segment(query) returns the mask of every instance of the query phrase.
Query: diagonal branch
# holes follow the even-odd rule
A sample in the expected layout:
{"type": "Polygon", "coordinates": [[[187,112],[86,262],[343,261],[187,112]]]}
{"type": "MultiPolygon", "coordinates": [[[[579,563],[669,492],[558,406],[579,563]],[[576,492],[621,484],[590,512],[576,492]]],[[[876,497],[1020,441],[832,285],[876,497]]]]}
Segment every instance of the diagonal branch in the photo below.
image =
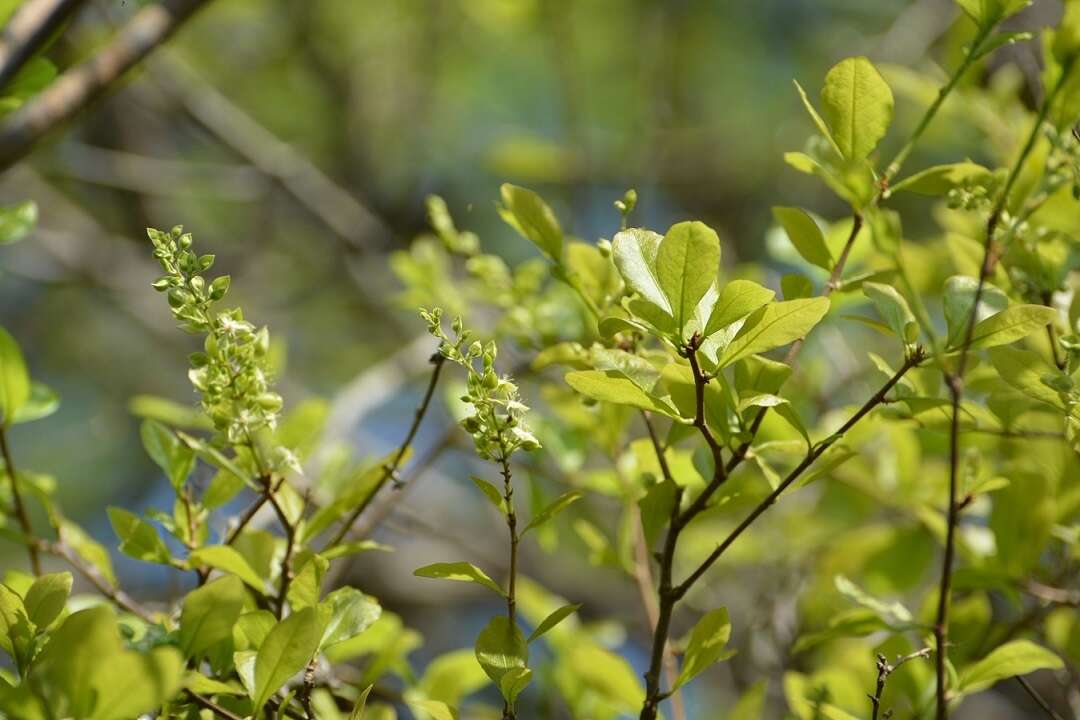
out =
{"type": "Polygon", "coordinates": [[[123,75],[169,38],[177,29],[210,0],[166,0],[141,9],[118,33],[112,43],[99,53],[69,70],[47,88],[0,123],[0,169],[6,169],[25,157],[43,137],[69,120],[112,87],[123,75]]]}
{"type": "Polygon", "coordinates": [[[87,0],[29,0],[16,9],[0,35],[0,88],[6,86],[22,68],[44,45],[63,24],[84,4],[87,0]]]}

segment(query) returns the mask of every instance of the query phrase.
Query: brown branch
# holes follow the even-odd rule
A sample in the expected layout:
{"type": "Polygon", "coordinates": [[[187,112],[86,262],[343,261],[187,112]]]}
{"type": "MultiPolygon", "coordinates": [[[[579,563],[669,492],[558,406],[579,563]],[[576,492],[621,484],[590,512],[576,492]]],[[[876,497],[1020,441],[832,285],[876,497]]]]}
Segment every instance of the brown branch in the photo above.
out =
{"type": "Polygon", "coordinates": [[[187,693],[194,703],[212,712],[219,717],[225,720],[244,720],[242,717],[218,705],[208,698],[189,690],[187,693]]]}
{"type": "Polygon", "coordinates": [[[868,695],[872,704],[872,715],[871,720],[878,720],[882,697],[887,679],[889,675],[904,664],[914,659],[927,657],[932,653],[932,649],[928,647],[898,658],[895,664],[890,664],[885,656],[880,654],[877,655],[877,667],[878,673],[874,695],[868,695]]]}
{"type": "Polygon", "coordinates": [[[154,624],[156,621],[149,611],[142,607],[121,589],[113,587],[109,581],[104,578],[96,568],[86,562],[62,538],[58,541],[49,541],[38,538],[35,543],[37,549],[65,560],[100,592],[104,596],[120,608],[138,617],[149,624],[154,624]]]}
{"type": "Polygon", "coordinates": [[[1074,62],[1070,60],[1065,64],[1055,85],[1044,100],[1025,143],[987,219],[982,260],[974,296],[954,369],[945,371],[945,379],[949,389],[951,400],[949,467],[949,489],[946,536],[934,633],[937,646],[936,663],[936,720],[948,720],[948,700],[946,688],[947,666],[948,628],[953,565],[955,553],[955,535],[962,503],[958,496],[960,427],[959,418],[965,374],[980,301],[988,279],[996,265],[1002,250],[995,238],[995,233],[1013,187],[1025,162],[1035,145],[1051,104],[1064,85],[1074,62]]]}
{"type": "Polygon", "coordinates": [[[289,586],[293,577],[291,562],[295,543],[296,527],[289,519],[274,494],[274,490],[268,486],[266,491],[265,496],[276,514],[286,536],[286,548],[281,561],[277,613],[279,619],[283,617],[289,586]]]}
{"type": "Polygon", "coordinates": [[[27,155],[45,135],[69,120],[112,87],[123,75],[169,38],[180,26],[210,0],[165,0],[143,8],[119,31],[112,43],[99,53],[67,71],[47,88],[0,123],[0,168],[8,168],[27,155]]]}
{"type": "Polygon", "coordinates": [[[5,469],[10,481],[15,515],[24,536],[32,570],[35,576],[40,576],[42,572],[38,551],[34,541],[33,529],[20,492],[16,469],[7,439],[7,425],[0,425],[0,451],[5,465],[5,469]]]}
{"type": "Polygon", "coordinates": [[[5,26],[0,37],[0,88],[4,88],[65,22],[84,4],[87,0],[29,0],[17,8],[5,26]]]}
{"type": "Polygon", "coordinates": [[[1064,720],[1064,718],[1052,708],[1049,704],[1024,677],[1017,675],[1015,678],[1029,696],[1044,712],[1052,720],[1064,720]]]}
{"type": "Polygon", "coordinates": [[[825,440],[814,445],[805,457],[764,500],[759,503],[751,512],[700,565],[692,574],[672,591],[676,598],[681,598],[692,586],[723,554],[746,529],[777,500],[784,491],[802,475],[821,455],[873,409],[884,402],[887,394],[898,381],[911,369],[922,363],[926,356],[922,348],[916,348],[906,359],[898,371],[832,435],[825,440]]]}
{"type": "Polygon", "coordinates": [[[373,488],[359,505],[340,526],[325,547],[331,547],[340,543],[349,534],[351,527],[378,494],[385,484],[395,477],[408,449],[411,445],[428,410],[445,360],[441,353],[437,353],[431,357],[431,362],[434,366],[428,386],[422,399],[414,414],[414,418],[405,438],[392,459],[384,468],[384,472],[373,488]]]}

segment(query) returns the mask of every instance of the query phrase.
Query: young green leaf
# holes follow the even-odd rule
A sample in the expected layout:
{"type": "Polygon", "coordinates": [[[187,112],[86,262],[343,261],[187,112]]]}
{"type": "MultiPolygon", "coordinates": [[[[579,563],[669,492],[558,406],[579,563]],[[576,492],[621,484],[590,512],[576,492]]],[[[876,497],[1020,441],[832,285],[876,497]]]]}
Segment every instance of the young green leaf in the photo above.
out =
{"type": "Polygon", "coordinates": [[[526,669],[528,660],[528,647],[525,637],[519,628],[510,622],[508,618],[500,615],[494,617],[478,636],[475,646],[475,651],[477,660],[486,673],[510,702],[500,681],[511,671],[517,669],[526,669]]]}
{"type": "MultiPolygon", "coordinates": [[[[29,200],[18,205],[0,208],[0,245],[13,243],[25,237],[35,227],[38,216],[37,204],[29,200]]],[[[5,88],[6,94],[11,94],[11,87],[5,88]]]]}
{"type": "Polygon", "coordinates": [[[674,317],[673,309],[660,283],[656,267],[659,250],[663,237],[654,232],[640,229],[630,229],[617,233],[612,242],[612,251],[614,262],[627,287],[641,296],[642,299],[658,308],[662,313],[670,317],[674,317]]]}
{"type": "Polygon", "coordinates": [[[121,541],[120,550],[131,557],[149,562],[167,564],[171,563],[171,553],[153,526],[127,510],[115,507],[108,507],[107,512],[114,531],[121,541]]]}
{"type": "Polygon", "coordinates": [[[989,182],[993,176],[990,170],[975,163],[966,161],[957,163],[933,166],[905,178],[890,186],[890,194],[905,191],[931,196],[941,196],[958,187],[989,182]]]}
{"type": "Polygon", "coordinates": [[[955,0],[957,5],[981,28],[988,28],[1017,13],[1031,4],[1031,0],[955,0]]]}
{"type": "Polygon", "coordinates": [[[981,660],[963,670],[959,677],[959,690],[967,695],[989,688],[998,681],[1006,678],[1025,675],[1039,669],[1059,669],[1063,667],[1063,662],[1055,653],[1027,640],[1016,640],[998,647],[981,660]]]}
{"type": "Polygon", "coordinates": [[[687,646],[682,669],[672,689],[680,688],[714,663],[732,656],[734,651],[724,651],[731,634],[731,626],[726,608],[719,608],[705,614],[692,629],[687,646]]]}
{"type": "Polygon", "coordinates": [[[920,330],[917,322],[905,298],[892,286],[869,282],[864,282],[863,287],[863,293],[872,301],[890,329],[906,344],[914,343],[918,338],[920,330]]]}
{"type": "Polygon", "coordinates": [[[676,330],[681,334],[692,316],[699,302],[713,284],[719,271],[720,253],[720,243],[716,232],[700,221],[677,223],[670,228],[660,244],[656,258],[656,273],[659,284],[668,300],[675,322],[676,330]]]}
{"type": "Polygon", "coordinates": [[[58,617],[63,610],[71,591],[73,579],[70,572],[62,572],[44,575],[36,579],[25,594],[24,605],[28,618],[39,630],[46,628],[58,617]]]}
{"type": "Polygon", "coordinates": [[[717,363],[723,368],[745,357],[786,345],[805,336],[829,311],[829,299],[822,297],[773,303],[752,314],[729,345],[724,350],[717,363]]]}
{"type": "Polygon", "coordinates": [[[551,259],[557,262],[561,261],[563,244],[563,233],[554,212],[536,193],[528,189],[504,183],[500,189],[503,205],[499,210],[501,217],[524,237],[532,242],[551,259]]]}
{"type": "Polygon", "coordinates": [[[265,592],[265,582],[238,551],[228,545],[205,546],[192,551],[189,556],[189,562],[192,567],[204,566],[235,575],[253,589],[260,593],[265,592]]]}
{"type": "Polygon", "coordinates": [[[831,270],[834,262],[821,229],[810,215],[799,207],[777,207],[772,209],[773,216],[784,229],[795,248],[806,261],[825,270],[831,270]]]}
{"type": "Polygon", "coordinates": [[[147,419],[141,424],[140,435],[144,448],[153,461],[164,471],[175,489],[179,490],[183,485],[195,466],[195,453],[178,439],[168,428],[155,420],[147,419]]]}
{"type": "Polygon", "coordinates": [[[566,382],[575,390],[585,396],[600,401],[629,406],[658,413],[673,418],[679,418],[678,411],[664,399],[647,393],[622,374],[612,371],[591,370],[570,372],[565,377],[566,382]]]}
{"type": "Polygon", "coordinates": [[[366,701],[374,686],[369,684],[360,694],[350,713],[348,720],[365,720],[365,715],[366,701]]]}
{"type": "Polygon", "coordinates": [[[987,318],[976,325],[973,330],[970,343],[970,348],[987,348],[1012,343],[1046,327],[1057,319],[1057,310],[1041,305],[1015,305],[987,318]]]}
{"type": "Polygon", "coordinates": [[[54,390],[42,383],[31,380],[28,399],[12,415],[12,424],[26,423],[47,417],[52,414],[58,409],[60,402],[59,397],[54,390]]]}
{"type": "Polygon", "coordinates": [[[315,608],[305,608],[284,619],[271,630],[257,652],[254,665],[254,693],[252,697],[256,715],[267,701],[286,681],[305,667],[317,651],[322,632],[315,608]]]}
{"type": "Polygon", "coordinates": [[[382,612],[381,607],[375,599],[354,588],[346,586],[331,592],[321,604],[328,608],[328,620],[322,634],[320,646],[324,648],[356,637],[378,620],[382,612]]]}
{"type": "Polygon", "coordinates": [[[865,57],[845,58],[827,73],[821,96],[824,117],[842,155],[851,160],[864,160],[875,148],[892,122],[894,101],[890,88],[872,63],[865,57]]]}
{"type": "Polygon", "coordinates": [[[540,622],[526,640],[530,643],[537,639],[556,626],[572,614],[578,611],[583,606],[580,604],[570,604],[561,607],[550,613],[544,620],[540,622]]]}
{"type": "Polygon", "coordinates": [[[580,491],[574,490],[562,494],[551,503],[538,512],[531,520],[521,533],[523,535],[533,528],[538,527],[545,523],[562,511],[571,504],[584,497],[584,493],[580,491]]]}
{"type": "MultiPolygon", "coordinates": [[[[801,85],[796,80],[792,80],[795,86],[804,107],[822,136],[826,139],[839,156],[844,154],[842,152],[825,121],[814,107],[801,85]]],[[[811,158],[800,153],[789,153],[789,155],[801,155],[808,160],[811,158]]],[[[809,169],[799,169],[803,172],[812,172],[809,169]]],[[[816,161],[810,161],[816,164],[816,161]]]]}
{"type": "Polygon", "coordinates": [[[1051,385],[1071,382],[1069,376],[1047,363],[1035,352],[1007,346],[992,348],[989,352],[991,362],[1001,379],[1024,394],[1062,410],[1067,408],[1067,393],[1053,387],[1051,385]]]}
{"type": "Polygon", "coordinates": [[[726,284],[722,289],[702,334],[707,337],[758,310],[774,298],[775,292],[751,281],[737,279],[726,284]]]}
{"type": "MultiPolygon", "coordinates": [[[[949,277],[946,281],[943,294],[943,307],[947,328],[947,344],[952,347],[961,343],[967,330],[967,326],[971,318],[972,307],[978,284],[977,279],[969,276],[958,275],[949,277]]],[[[985,283],[980,298],[978,314],[974,320],[977,322],[994,313],[1004,310],[1009,304],[1008,297],[995,286],[985,283]]]]}
{"type": "Polygon", "coordinates": [[[436,563],[416,569],[413,574],[418,577],[437,579],[443,579],[474,583],[482,585],[496,592],[501,595],[505,596],[503,589],[482,570],[467,562],[454,562],[450,563],[436,563]]]}
{"type": "Polygon", "coordinates": [[[10,425],[30,396],[30,380],[20,347],[12,336],[4,329],[0,327],[0,423],[10,425]]]}
{"type": "Polygon", "coordinates": [[[239,618],[244,606],[245,594],[242,581],[232,574],[216,579],[194,590],[185,597],[182,607],[180,621],[179,645],[187,658],[196,657],[216,643],[232,637],[233,627],[239,618]]]}
{"type": "Polygon", "coordinates": [[[475,485],[482,492],[492,505],[505,514],[507,510],[505,501],[502,495],[496,487],[490,483],[476,476],[469,477],[475,485]]]}

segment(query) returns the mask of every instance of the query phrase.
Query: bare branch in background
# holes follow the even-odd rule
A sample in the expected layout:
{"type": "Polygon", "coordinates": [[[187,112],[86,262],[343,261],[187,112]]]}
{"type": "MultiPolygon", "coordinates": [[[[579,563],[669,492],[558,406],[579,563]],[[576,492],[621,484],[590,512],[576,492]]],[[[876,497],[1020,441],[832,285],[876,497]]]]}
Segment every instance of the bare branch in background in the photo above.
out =
{"type": "Polygon", "coordinates": [[[112,43],[99,53],[67,71],[47,88],[8,117],[0,126],[0,168],[7,168],[26,156],[43,137],[72,118],[108,90],[129,70],[170,37],[180,25],[210,0],[166,0],[161,3],[148,6],[138,12],[118,33],[112,43]]]}
{"type": "Polygon", "coordinates": [[[17,8],[0,35],[0,87],[7,85],[32,56],[36,53],[64,22],[74,15],[87,0],[29,0],[17,8]]]}
{"type": "Polygon", "coordinates": [[[391,232],[383,220],[337,184],[289,144],[278,138],[220,92],[199,78],[191,68],[173,53],[154,59],[149,65],[153,77],[164,92],[178,100],[191,116],[226,145],[267,175],[275,179],[309,211],[335,233],[353,246],[363,250],[376,250],[389,236],[391,232]]]}

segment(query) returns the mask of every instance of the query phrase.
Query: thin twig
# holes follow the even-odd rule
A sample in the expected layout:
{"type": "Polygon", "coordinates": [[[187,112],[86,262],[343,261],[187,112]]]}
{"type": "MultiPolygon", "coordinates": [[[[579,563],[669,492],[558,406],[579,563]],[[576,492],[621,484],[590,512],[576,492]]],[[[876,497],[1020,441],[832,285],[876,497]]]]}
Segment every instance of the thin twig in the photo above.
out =
{"type": "Polygon", "coordinates": [[[111,583],[102,576],[98,570],[84,560],[62,539],[58,541],[49,541],[37,538],[36,543],[37,549],[65,560],[100,592],[104,596],[120,608],[136,616],[150,624],[154,624],[156,620],[150,612],[142,607],[121,589],[113,587],[111,583]]]}
{"type": "Polygon", "coordinates": [[[914,659],[928,657],[932,652],[932,648],[926,647],[905,656],[898,657],[894,664],[890,664],[885,656],[881,654],[877,654],[877,667],[878,673],[874,695],[868,695],[872,704],[872,715],[871,720],[878,720],[882,697],[887,679],[889,675],[904,664],[914,659]]]}
{"type": "Polygon", "coordinates": [[[144,7],[119,31],[113,42],[96,55],[67,71],[47,88],[6,118],[0,126],[0,168],[6,169],[27,155],[44,136],[70,119],[111,88],[128,71],[169,38],[189,18],[210,0],[166,0],[144,7]]]}
{"type": "Polygon", "coordinates": [[[219,717],[225,720],[245,720],[242,717],[218,705],[211,700],[197,693],[188,690],[187,693],[194,703],[212,712],[219,717]]]}
{"type": "Polygon", "coordinates": [[[829,448],[865,416],[884,401],[887,394],[892,388],[908,371],[922,363],[926,356],[922,348],[916,348],[907,358],[898,371],[832,435],[825,440],[814,445],[803,460],[789,473],[773,492],[758,504],[751,512],[700,565],[690,576],[674,589],[675,596],[680,599],[692,586],[723,554],[746,529],[779,498],[782,493],[793,483],[829,448]]]}
{"type": "Polygon", "coordinates": [[[1064,718],[1052,708],[1049,704],[1024,677],[1017,675],[1015,678],[1035,703],[1044,711],[1047,716],[1053,720],[1064,720],[1064,718]]]}
{"type": "Polygon", "coordinates": [[[414,418],[405,438],[399,446],[393,458],[384,468],[383,473],[373,488],[359,505],[345,520],[331,538],[325,547],[331,547],[340,543],[349,534],[351,527],[373,500],[386,483],[395,478],[397,471],[410,447],[430,406],[445,359],[440,352],[431,357],[433,367],[431,377],[424,395],[414,414],[414,418]]]}
{"type": "Polygon", "coordinates": [[[10,482],[15,514],[24,536],[32,570],[35,576],[40,576],[42,572],[38,551],[33,541],[34,536],[32,526],[22,498],[17,478],[18,474],[11,453],[7,438],[7,425],[0,425],[0,450],[10,482]]]}

